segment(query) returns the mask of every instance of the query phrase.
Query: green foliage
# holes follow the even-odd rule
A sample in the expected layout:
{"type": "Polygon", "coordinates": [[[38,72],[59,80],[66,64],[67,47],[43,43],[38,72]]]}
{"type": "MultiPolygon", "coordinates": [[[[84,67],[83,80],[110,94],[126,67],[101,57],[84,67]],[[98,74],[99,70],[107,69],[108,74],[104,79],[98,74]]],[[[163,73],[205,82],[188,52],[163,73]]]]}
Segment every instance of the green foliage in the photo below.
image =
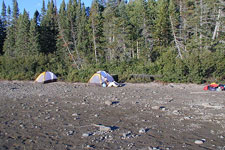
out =
{"type": "Polygon", "coordinates": [[[185,62],[187,65],[189,72],[189,73],[188,77],[187,82],[199,83],[203,83],[204,79],[203,78],[203,70],[199,54],[198,52],[194,52],[189,55],[187,57],[185,61],[185,62]]]}
{"type": "Polygon", "coordinates": [[[213,81],[216,82],[225,82],[225,77],[224,26],[224,16],[219,14],[224,14],[223,3],[218,0],[216,6],[214,1],[210,0],[197,2],[193,0],[189,0],[181,2],[176,0],[138,0],[126,2],[125,0],[110,0],[105,3],[94,0],[90,9],[86,9],[80,0],[76,1],[70,0],[67,4],[63,1],[58,12],[53,0],[48,1],[46,10],[44,0],[40,16],[38,11],[35,12],[34,16],[31,20],[27,11],[20,15],[17,1],[13,0],[13,9],[12,14],[9,5],[6,16],[6,8],[3,1],[0,19],[0,53],[4,55],[0,57],[0,79],[19,80],[34,80],[42,71],[51,71],[55,73],[59,80],[74,82],[87,82],[96,71],[103,70],[119,76],[119,82],[151,82],[151,79],[143,78],[130,79],[131,74],[140,74],[146,77],[149,75],[157,75],[156,80],[168,82],[185,82],[200,83],[213,81]]]}

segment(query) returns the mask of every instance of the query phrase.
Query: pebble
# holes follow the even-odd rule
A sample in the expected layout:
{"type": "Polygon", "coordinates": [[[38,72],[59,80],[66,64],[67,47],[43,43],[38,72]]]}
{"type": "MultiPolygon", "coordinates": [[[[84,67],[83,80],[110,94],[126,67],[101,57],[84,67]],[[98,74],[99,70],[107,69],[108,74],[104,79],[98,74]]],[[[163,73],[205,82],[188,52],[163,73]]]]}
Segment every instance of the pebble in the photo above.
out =
{"type": "Polygon", "coordinates": [[[200,145],[204,143],[206,141],[203,139],[201,140],[194,140],[196,141],[193,143],[198,144],[200,145]]]}
{"type": "Polygon", "coordinates": [[[92,135],[89,133],[84,133],[83,132],[82,137],[88,137],[92,135]]]}
{"type": "Polygon", "coordinates": [[[159,108],[163,111],[166,111],[166,108],[163,106],[162,106],[159,108]]]}
{"type": "Polygon", "coordinates": [[[77,113],[73,113],[72,116],[78,116],[78,114],[77,113]]]}
{"type": "Polygon", "coordinates": [[[112,102],[108,100],[104,102],[106,103],[105,104],[109,106],[112,105],[112,102]]]}
{"type": "Polygon", "coordinates": [[[178,110],[174,110],[172,113],[176,115],[177,115],[181,112],[178,110]]]}
{"type": "Polygon", "coordinates": [[[146,130],[143,128],[142,127],[139,131],[140,134],[146,133],[146,130]]]}
{"type": "Polygon", "coordinates": [[[152,109],[155,110],[159,110],[161,108],[158,106],[153,106],[152,109]]]}
{"type": "Polygon", "coordinates": [[[67,136],[72,135],[76,132],[72,130],[71,130],[67,132],[67,136]]]}
{"type": "Polygon", "coordinates": [[[126,132],[128,133],[123,133],[123,138],[127,138],[131,137],[131,131],[126,132]]]}
{"type": "Polygon", "coordinates": [[[111,131],[111,127],[101,126],[99,126],[99,130],[103,132],[106,132],[111,131]]]}
{"type": "Polygon", "coordinates": [[[224,139],[224,136],[220,135],[222,136],[219,136],[219,138],[224,139]]]}

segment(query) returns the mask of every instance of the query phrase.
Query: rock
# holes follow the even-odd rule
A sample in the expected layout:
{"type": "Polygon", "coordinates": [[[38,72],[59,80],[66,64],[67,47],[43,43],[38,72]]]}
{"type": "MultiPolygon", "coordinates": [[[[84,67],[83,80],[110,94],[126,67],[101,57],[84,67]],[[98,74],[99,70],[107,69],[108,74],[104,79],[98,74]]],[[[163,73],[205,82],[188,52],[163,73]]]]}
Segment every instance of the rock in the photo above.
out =
{"type": "Polygon", "coordinates": [[[220,135],[222,136],[219,136],[219,138],[224,139],[224,136],[220,135]]]}
{"type": "Polygon", "coordinates": [[[166,111],[166,109],[163,105],[162,107],[161,105],[160,110],[165,111],[166,111]]]}
{"type": "Polygon", "coordinates": [[[143,128],[142,127],[139,131],[140,134],[146,133],[146,130],[143,128]]]}
{"type": "Polygon", "coordinates": [[[78,116],[80,114],[74,113],[73,112],[72,116],[78,116]]]}
{"type": "Polygon", "coordinates": [[[159,110],[161,108],[158,106],[153,106],[152,109],[155,110],[159,110]]]}
{"type": "Polygon", "coordinates": [[[179,115],[180,111],[178,110],[174,110],[172,113],[176,115],[179,115]]]}
{"type": "Polygon", "coordinates": [[[200,145],[204,143],[206,141],[202,140],[195,140],[195,142],[193,143],[200,145]]]}
{"type": "Polygon", "coordinates": [[[67,136],[72,135],[76,132],[72,130],[71,130],[67,132],[67,136]]]}
{"type": "Polygon", "coordinates": [[[84,133],[83,132],[82,137],[88,137],[92,135],[91,133],[84,133]]]}
{"type": "Polygon", "coordinates": [[[108,100],[104,102],[106,103],[105,104],[109,106],[112,105],[112,102],[108,100]]]}
{"type": "Polygon", "coordinates": [[[101,126],[99,126],[99,130],[103,132],[106,132],[111,131],[111,127],[101,126]]]}
{"type": "Polygon", "coordinates": [[[129,131],[126,133],[121,134],[123,135],[123,138],[127,138],[131,137],[131,131],[129,131]]]}
{"type": "Polygon", "coordinates": [[[93,145],[87,145],[86,148],[89,149],[94,149],[96,147],[93,145]]]}

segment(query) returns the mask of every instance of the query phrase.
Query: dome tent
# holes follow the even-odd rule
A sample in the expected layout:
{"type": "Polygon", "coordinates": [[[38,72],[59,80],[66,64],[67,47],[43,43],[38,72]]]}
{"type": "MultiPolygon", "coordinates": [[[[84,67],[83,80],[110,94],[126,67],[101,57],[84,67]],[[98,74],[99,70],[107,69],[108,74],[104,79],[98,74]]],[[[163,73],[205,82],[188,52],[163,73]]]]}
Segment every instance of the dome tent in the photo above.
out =
{"type": "Polygon", "coordinates": [[[93,75],[88,82],[89,83],[91,84],[102,85],[102,83],[106,83],[107,85],[107,82],[113,82],[114,80],[112,76],[106,72],[104,71],[99,71],[93,75]]]}
{"type": "Polygon", "coordinates": [[[49,71],[45,72],[44,72],[39,75],[36,79],[35,82],[44,83],[54,82],[57,81],[57,78],[55,74],[49,71]]]}

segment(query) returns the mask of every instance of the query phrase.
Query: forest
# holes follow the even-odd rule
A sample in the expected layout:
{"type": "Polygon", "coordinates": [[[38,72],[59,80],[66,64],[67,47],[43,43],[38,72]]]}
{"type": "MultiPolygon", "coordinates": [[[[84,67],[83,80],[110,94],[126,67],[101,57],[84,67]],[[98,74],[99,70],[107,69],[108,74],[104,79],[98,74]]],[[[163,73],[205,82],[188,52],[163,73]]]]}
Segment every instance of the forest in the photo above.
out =
{"type": "Polygon", "coordinates": [[[76,82],[87,82],[92,75],[99,70],[104,70],[112,74],[118,74],[120,82],[124,81],[131,82],[149,82],[145,79],[133,80],[128,77],[133,74],[155,75],[159,77],[155,80],[165,82],[190,83],[225,82],[225,0],[114,0],[93,0],[91,7],[87,7],[79,0],[69,0],[67,3],[63,0],[58,9],[55,4],[57,1],[49,0],[47,4],[43,1],[41,11],[37,11],[33,14],[29,14],[25,9],[20,12],[17,0],[13,0],[13,6],[6,6],[3,0],[0,21],[0,80],[34,80],[42,71],[51,71],[55,73],[61,81],[76,82]]]}

